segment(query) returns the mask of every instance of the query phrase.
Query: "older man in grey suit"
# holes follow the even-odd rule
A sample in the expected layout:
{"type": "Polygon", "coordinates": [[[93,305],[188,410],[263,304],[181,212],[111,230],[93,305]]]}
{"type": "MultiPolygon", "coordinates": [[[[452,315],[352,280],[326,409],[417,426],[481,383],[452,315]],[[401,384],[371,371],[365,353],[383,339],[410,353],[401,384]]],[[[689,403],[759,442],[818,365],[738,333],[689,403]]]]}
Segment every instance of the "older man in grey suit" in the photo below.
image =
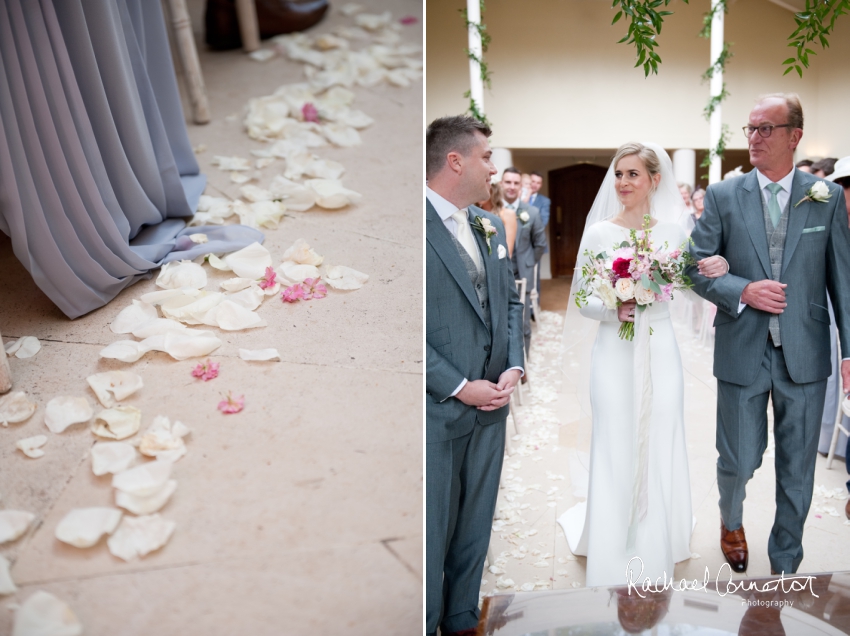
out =
{"type": "Polygon", "coordinates": [[[501,182],[504,195],[504,203],[506,208],[514,210],[517,216],[517,230],[512,259],[516,279],[526,278],[526,290],[525,309],[523,319],[523,334],[526,353],[529,349],[531,336],[531,302],[530,297],[531,289],[537,284],[534,275],[534,266],[538,264],[544,253],[547,245],[544,225],[537,208],[522,202],[520,198],[521,184],[521,172],[512,166],[504,170],[501,182]]]}
{"type": "MultiPolygon", "coordinates": [[[[796,573],[803,557],[802,534],[812,497],[819,428],[830,365],[830,321],[827,306],[827,290],[832,300],[845,359],[850,341],[850,236],[842,189],[795,169],[792,155],[803,134],[803,112],[796,94],[774,94],[760,98],[751,112],[745,131],[748,137],[750,160],[757,170],[737,178],[712,185],[706,191],[704,212],[692,235],[696,259],[719,253],[729,262],[729,275],[712,279],[702,277],[695,268],[688,269],[698,294],[717,305],[714,373],[717,378],[717,478],[720,495],[721,551],[736,572],[747,570],[748,548],[742,520],[746,484],[760,465],[767,443],[767,403],[773,398],[777,510],[767,546],[772,572],[796,573]]],[[[844,389],[850,388],[850,359],[840,365],[844,389]]]]}
{"type": "Polygon", "coordinates": [[[471,205],[489,197],[490,177],[497,172],[490,160],[489,127],[469,116],[435,119],[426,132],[426,352],[426,619],[428,635],[441,628],[443,636],[474,635],[479,616],[478,595],[497,496],[504,449],[505,426],[510,396],[522,375],[523,356],[521,331],[522,309],[507,256],[504,228],[499,218],[471,205]]]}

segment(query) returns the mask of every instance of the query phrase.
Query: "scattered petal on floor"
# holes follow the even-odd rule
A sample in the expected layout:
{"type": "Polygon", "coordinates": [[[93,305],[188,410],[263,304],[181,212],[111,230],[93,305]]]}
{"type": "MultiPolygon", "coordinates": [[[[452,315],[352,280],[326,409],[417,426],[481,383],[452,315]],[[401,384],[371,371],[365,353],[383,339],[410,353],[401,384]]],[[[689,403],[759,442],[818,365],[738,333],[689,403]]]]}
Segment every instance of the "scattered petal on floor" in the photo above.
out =
{"type": "Polygon", "coordinates": [[[273,197],[279,197],[283,199],[288,210],[297,211],[305,211],[313,207],[316,202],[316,194],[304,185],[291,180],[281,175],[277,175],[270,185],[270,191],[273,197]]]}
{"type": "Polygon", "coordinates": [[[236,252],[231,253],[224,258],[225,262],[238,277],[254,279],[258,279],[263,276],[266,268],[272,265],[272,257],[268,250],[260,244],[256,242],[236,252]]]}
{"type": "Polygon", "coordinates": [[[0,555],[0,596],[12,594],[18,591],[18,589],[15,585],[10,573],[10,563],[4,556],[0,555]]]}
{"type": "Polygon", "coordinates": [[[317,267],[322,264],[324,258],[315,251],[303,238],[299,238],[284,252],[283,261],[290,261],[299,264],[311,265],[317,267]]]}
{"type": "Polygon", "coordinates": [[[35,515],[29,512],[14,510],[0,510],[0,544],[15,540],[21,536],[27,529],[35,517],[35,515]]]}
{"type": "Polygon", "coordinates": [[[205,362],[199,363],[195,366],[191,373],[193,377],[208,381],[217,377],[219,373],[219,368],[220,364],[207,359],[205,362]]]}
{"type": "Polygon", "coordinates": [[[99,356],[103,358],[114,359],[124,362],[130,363],[139,360],[148,350],[140,342],[128,340],[121,340],[112,343],[99,352],[99,356]]]}
{"type": "Polygon", "coordinates": [[[103,534],[113,534],[121,519],[123,513],[116,508],[98,507],[74,509],[67,513],[56,527],[55,536],[60,541],[79,548],[86,548],[95,545],[100,539],[103,534]]]}
{"type": "Polygon", "coordinates": [[[47,441],[47,437],[43,435],[38,435],[19,440],[16,443],[16,447],[22,451],[27,457],[34,458],[39,458],[44,456],[44,451],[40,448],[45,445],[47,441]]]}
{"type": "Polygon", "coordinates": [[[231,157],[223,156],[214,156],[211,162],[212,164],[217,166],[223,171],[229,172],[233,171],[250,170],[250,165],[247,159],[236,156],[231,157]]]}
{"type": "Polygon", "coordinates": [[[271,201],[275,198],[271,191],[259,187],[254,185],[245,185],[240,188],[240,195],[249,202],[271,201]]]}
{"type": "Polygon", "coordinates": [[[364,8],[359,4],[351,2],[345,4],[340,8],[340,12],[344,15],[349,17],[361,12],[364,8]]]}
{"type": "Polygon", "coordinates": [[[190,433],[190,429],[177,420],[172,424],[167,416],[156,416],[138,443],[139,451],[144,455],[173,462],[187,453],[184,438],[190,433]]]}
{"type": "Polygon", "coordinates": [[[280,361],[280,356],[276,348],[271,348],[256,350],[250,350],[239,348],[239,357],[244,360],[249,361],[267,361],[276,359],[280,361]]]}
{"type": "Polygon", "coordinates": [[[136,338],[144,339],[174,331],[182,331],[186,329],[186,325],[174,320],[166,318],[157,318],[137,327],[132,333],[136,338]]]}
{"type": "Polygon", "coordinates": [[[392,14],[388,10],[379,15],[375,14],[361,13],[355,16],[355,22],[356,25],[371,31],[375,31],[384,27],[389,26],[392,20],[392,14]]]}
{"type": "Polygon", "coordinates": [[[14,355],[16,358],[23,359],[33,357],[41,348],[41,343],[35,336],[24,336],[13,342],[8,343],[5,347],[6,354],[10,356],[14,355]]]}
{"type": "Polygon", "coordinates": [[[128,494],[140,497],[148,497],[160,491],[168,480],[171,474],[172,462],[164,460],[148,462],[114,475],[112,481],[112,486],[128,494]]]}
{"type": "Polygon", "coordinates": [[[270,49],[259,49],[254,51],[249,54],[249,57],[254,60],[260,62],[264,62],[270,59],[275,56],[274,50],[270,49]]]}
{"type": "Polygon", "coordinates": [[[80,636],[83,632],[82,625],[68,604],[49,593],[39,590],[27,598],[16,612],[12,636],[80,636]]]}
{"type": "Polygon", "coordinates": [[[324,278],[328,285],[339,290],[355,290],[361,288],[369,279],[368,275],[352,268],[344,266],[331,266],[327,268],[324,278]]]}
{"type": "Polygon", "coordinates": [[[133,463],[137,456],[137,452],[133,445],[125,442],[98,442],[91,448],[92,464],[92,470],[95,475],[100,476],[110,473],[119,473],[128,469],[133,463]]]}
{"type": "Polygon", "coordinates": [[[143,387],[143,380],[138,374],[128,371],[119,370],[100,373],[89,376],[86,380],[102,405],[107,408],[113,407],[117,401],[122,401],[143,387]]]}
{"type": "Polygon", "coordinates": [[[225,300],[220,303],[211,309],[204,315],[203,322],[208,325],[217,326],[222,329],[228,331],[234,331],[267,326],[267,322],[254,312],[230,300],[225,300]]]}
{"type": "Polygon", "coordinates": [[[54,433],[61,433],[73,424],[88,422],[94,414],[92,407],[85,397],[61,396],[52,399],[47,403],[44,421],[49,430],[54,433]]]}
{"type": "Polygon", "coordinates": [[[118,406],[113,408],[102,410],[97,416],[91,430],[96,436],[118,440],[125,439],[132,436],[139,430],[141,422],[141,412],[138,408],[131,406],[118,406]]]}
{"type": "Polygon", "coordinates": [[[224,224],[225,220],[230,217],[233,213],[231,200],[223,197],[216,197],[205,195],[201,195],[196,213],[188,224],[190,226],[209,225],[213,224],[218,225],[224,224]]]}
{"type": "Polygon", "coordinates": [[[154,513],[158,511],[165,505],[176,490],[177,486],[177,480],[168,480],[161,489],[152,495],[144,497],[134,495],[118,490],[115,491],[115,500],[117,505],[137,515],[145,515],[154,513]]]}
{"type": "Polygon", "coordinates": [[[137,300],[133,300],[131,305],[124,308],[111,323],[110,328],[113,333],[123,334],[131,332],[140,325],[158,317],[157,311],[155,307],[147,302],[137,300]]]}
{"type": "Polygon", "coordinates": [[[290,281],[298,283],[302,282],[308,278],[318,278],[320,275],[318,268],[313,265],[305,264],[300,264],[286,260],[279,266],[278,270],[283,277],[290,281]]]}
{"type": "Polygon", "coordinates": [[[200,290],[206,286],[207,282],[207,276],[206,272],[201,265],[190,261],[182,261],[178,262],[171,262],[162,266],[160,273],[156,280],[156,285],[164,289],[177,289],[188,288],[200,290]]]}
{"type": "Polygon", "coordinates": [[[176,526],[176,522],[163,520],[158,514],[136,517],[125,516],[119,527],[107,542],[110,551],[113,555],[128,561],[141,557],[163,546],[170,538],[176,526]]]}
{"type": "Polygon", "coordinates": [[[6,427],[10,424],[20,423],[26,421],[37,410],[37,403],[30,401],[24,391],[16,391],[0,397],[0,424],[6,427]]]}
{"type": "Polygon", "coordinates": [[[242,278],[231,278],[220,283],[221,288],[230,293],[234,293],[250,287],[256,284],[256,279],[242,278]]]}
{"type": "Polygon", "coordinates": [[[227,397],[218,403],[218,408],[222,413],[229,414],[237,413],[243,410],[244,406],[244,396],[234,396],[229,391],[227,397]]]}
{"type": "Polygon", "coordinates": [[[342,184],[338,179],[330,178],[323,178],[319,179],[309,179],[304,184],[316,194],[316,203],[321,207],[328,209],[338,209],[348,205],[358,203],[362,197],[359,193],[346,188],[342,184]]]}

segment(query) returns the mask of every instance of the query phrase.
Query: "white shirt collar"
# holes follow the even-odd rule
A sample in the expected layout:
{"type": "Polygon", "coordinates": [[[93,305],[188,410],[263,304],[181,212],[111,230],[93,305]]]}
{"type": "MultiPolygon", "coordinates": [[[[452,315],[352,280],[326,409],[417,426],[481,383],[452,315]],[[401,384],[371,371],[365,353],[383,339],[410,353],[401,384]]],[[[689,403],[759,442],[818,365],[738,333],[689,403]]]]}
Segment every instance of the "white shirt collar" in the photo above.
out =
{"type": "MultiPolygon", "coordinates": [[[[796,170],[793,166],[791,170],[785,177],[774,183],[778,183],[782,187],[785,192],[790,194],[794,175],[796,170]]],[[[756,169],[757,176],[759,184],[761,190],[764,190],[767,185],[773,182],[759,171],[756,169]]]]}
{"type": "Polygon", "coordinates": [[[521,202],[519,195],[512,204],[506,201],[508,200],[503,199],[503,206],[507,208],[509,206],[515,206],[515,209],[518,210],[521,202]]]}
{"type": "Polygon", "coordinates": [[[431,203],[440,217],[444,222],[460,209],[455,205],[428,187],[426,185],[426,197],[431,203]]]}

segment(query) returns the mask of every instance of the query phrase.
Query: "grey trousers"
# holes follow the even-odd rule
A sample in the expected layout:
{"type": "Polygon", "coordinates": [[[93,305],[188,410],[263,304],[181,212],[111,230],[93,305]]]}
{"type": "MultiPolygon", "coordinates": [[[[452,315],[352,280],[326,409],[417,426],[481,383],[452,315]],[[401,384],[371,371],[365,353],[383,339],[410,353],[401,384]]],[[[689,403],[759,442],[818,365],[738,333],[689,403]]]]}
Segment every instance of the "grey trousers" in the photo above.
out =
{"type": "Polygon", "coordinates": [[[717,471],[721,517],[728,530],[741,527],[746,485],[760,465],[767,445],[767,398],[772,397],[774,414],[776,493],[776,513],[768,544],[768,554],[773,571],[791,573],[796,572],[803,557],[802,540],[803,528],[812,500],[815,464],[821,419],[824,407],[826,380],[803,384],[794,383],[788,373],[782,348],[776,348],[767,341],[762,363],[755,381],[751,385],[741,386],[718,380],[718,401],[716,443],[718,452],[717,471]]]}
{"type": "Polygon", "coordinates": [[[477,423],[470,434],[454,440],[426,444],[426,626],[428,635],[435,633],[439,625],[445,633],[477,627],[479,615],[478,602],[484,562],[489,544],[504,452],[505,436],[505,421],[483,427],[477,423]]]}

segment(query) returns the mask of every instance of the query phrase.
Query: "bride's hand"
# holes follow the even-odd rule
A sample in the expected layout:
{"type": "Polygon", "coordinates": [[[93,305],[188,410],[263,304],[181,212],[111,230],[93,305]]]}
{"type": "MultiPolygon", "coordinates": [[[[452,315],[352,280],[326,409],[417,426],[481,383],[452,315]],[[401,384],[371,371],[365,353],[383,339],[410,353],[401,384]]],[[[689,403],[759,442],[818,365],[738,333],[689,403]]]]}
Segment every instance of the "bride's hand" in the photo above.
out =
{"type": "Polygon", "coordinates": [[[724,258],[715,255],[698,261],[698,270],[701,275],[707,278],[718,278],[728,273],[729,269],[728,263],[724,258]]]}
{"type": "Polygon", "coordinates": [[[618,317],[621,322],[634,322],[634,316],[636,305],[636,301],[632,300],[625,302],[618,307],[618,317]]]}

